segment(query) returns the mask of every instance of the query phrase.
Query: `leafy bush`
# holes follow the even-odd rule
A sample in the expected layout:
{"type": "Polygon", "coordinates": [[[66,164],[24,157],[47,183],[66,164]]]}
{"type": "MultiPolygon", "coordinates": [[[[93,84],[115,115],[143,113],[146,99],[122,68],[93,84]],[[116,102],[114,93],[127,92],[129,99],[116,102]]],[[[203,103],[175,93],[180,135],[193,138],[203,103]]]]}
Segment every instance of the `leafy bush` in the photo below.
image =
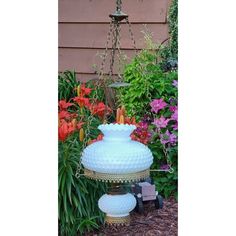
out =
{"type": "Polygon", "coordinates": [[[168,17],[169,33],[170,37],[167,45],[161,49],[160,54],[163,60],[162,59],[161,65],[163,69],[163,70],[167,71],[173,69],[173,68],[177,68],[178,64],[178,0],[173,0],[169,10],[168,17]]]}
{"type": "Polygon", "coordinates": [[[126,67],[124,71],[124,81],[130,83],[130,86],[119,90],[119,97],[118,97],[120,105],[124,105],[129,116],[135,116],[136,120],[139,121],[136,133],[138,137],[139,141],[145,141],[144,143],[148,145],[154,156],[154,162],[151,169],[163,169],[163,172],[157,172],[153,172],[153,176],[159,192],[163,194],[166,198],[174,194],[177,198],[177,177],[178,169],[177,154],[178,150],[177,139],[177,116],[174,121],[172,117],[177,114],[177,98],[178,94],[177,87],[177,70],[165,70],[162,65],[163,65],[164,61],[160,61],[159,57],[160,53],[155,50],[155,46],[151,46],[149,49],[142,50],[126,67]],[[161,109],[155,112],[154,106],[156,101],[162,101],[162,103],[166,105],[161,109]],[[167,137],[175,138],[175,142],[172,143],[163,141],[164,137],[169,138],[167,137]],[[165,127],[158,128],[155,123],[167,122],[165,127]],[[171,167],[171,172],[164,172],[168,170],[171,167]]]}
{"type": "Polygon", "coordinates": [[[159,98],[161,97],[166,98],[175,97],[175,91],[172,85],[172,81],[177,79],[177,72],[175,71],[164,72],[161,67],[159,63],[157,63],[157,55],[155,51],[151,50],[142,50],[126,67],[124,71],[124,78],[125,82],[130,83],[130,86],[120,89],[119,100],[121,105],[125,106],[129,116],[135,116],[139,120],[145,114],[150,102],[154,98],[159,98]]]}
{"type": "Polygon", "coordinates": [[[60,235],[73,236],[79,231],[81,236],[86,231],[98,228],[98,224],[103,222],[104,215],[99,209],[97,203],[100,196],[105,193],[107,188],[106,184],[87,179],[83,176],[77,178],[76,174],[82,150],[99,134],[97,127],[101,123],[104,112],[109,110],[109,108],[105,109],[106,107],[103,102],[98,99],[99,90],[91,86],[90,88],[76,81],[74,72],[67,72],[59,76],[59,114],[59,125],[58,130],[59,140],[58,147],[59,151],[58,172],[58,199],[59,229],[60,235]]]}

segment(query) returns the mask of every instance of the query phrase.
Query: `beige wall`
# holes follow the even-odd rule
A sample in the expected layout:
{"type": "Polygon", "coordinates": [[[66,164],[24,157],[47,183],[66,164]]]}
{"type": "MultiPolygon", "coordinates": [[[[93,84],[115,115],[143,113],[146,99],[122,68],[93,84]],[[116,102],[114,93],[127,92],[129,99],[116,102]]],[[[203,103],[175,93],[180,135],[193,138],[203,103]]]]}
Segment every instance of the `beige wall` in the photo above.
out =
{"type": "MultiPolygon", "coordinates": [[[[100,57],[98,55],[99,52],[103,52],[105,44],[110,21],[109,14],[114,12],[115,6],[115,0],[59,0],[59,71],[63,71],[68,69],[76,71],[78,79],[85,80],[96,77],[93,65],[94,64],[100,65],[101,61],[100,57]]],[[[122,10],[129,15],[129,19],[132,24],[132,27],[137,46],[140,49],[144,47],[144,39],[141,31],[144,30],[144,24],[146,24],[148,29],[153,33],[153,37],[156,42],[161,42],[168,37],[167,13],[171,0],[123,0],[123,5],[122,10]]],[[[129,58],[133,56],[132,42],[129,36],[127,25],[121,25],[121,47],[129,58]]],[[[107,65],[104,71],[108,71],[107,65]]]]}

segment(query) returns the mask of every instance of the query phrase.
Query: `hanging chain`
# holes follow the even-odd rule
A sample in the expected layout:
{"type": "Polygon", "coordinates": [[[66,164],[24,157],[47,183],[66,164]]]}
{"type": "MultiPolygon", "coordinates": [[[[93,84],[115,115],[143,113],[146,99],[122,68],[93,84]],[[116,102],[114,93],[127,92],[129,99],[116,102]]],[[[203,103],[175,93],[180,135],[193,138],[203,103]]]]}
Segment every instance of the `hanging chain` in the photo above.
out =
{"type": "Polygon", "coordinates": [[[123,0],[116,0],[116,9],[119,13],[121,11],[122,1],[123,0]]]}
{"type": "Polygon", "coordinates": [[[134,38],[134,33],[133,35],[131,24],[128,19],[127,17],[125,20],[128,26],[129,33],[132,41],[133,42],[133,46],[135,50],[135,54],[137,54],[137,51],[136,42],[134,38]]]}
{"type": "Polygon", "coordinates": [[[118,61],[118,77],[121,78],[120,73],[121,75],[122,64],[121,59],[122,61],[122,53],[120,49],[121,45],[120,38],[121,40],[121,26],[119,23],[118,28],[118,32],[117,41],[117,45],[118,55],[117,53],[118,61]]]}
{"type": "Polygon", "coordinates": [[[111,78],[113,74],[113,68],[115,60],[115,54],[117,45],[118,37],[117,38],[118,34],[118,25],[119,23],[117,22],[113,19],[112,19],[114,27],[112,33],[112,46],[111,51],[110,64],[109,77],[111,78]]]}
{"type": "Polygon", "coordinates": [[[103,78],[104,72],[104,70],[106,59],[108,52],[108,48],[111,37],[111,35],[113,31],[113,21],[111,21],[109,26],[109,30],[107,36],[107,38],[105,46],[105,50],[103,55],[103,59],[102,60],[100,69],[99,74],[100,79],[102,76],[103,78]]]}

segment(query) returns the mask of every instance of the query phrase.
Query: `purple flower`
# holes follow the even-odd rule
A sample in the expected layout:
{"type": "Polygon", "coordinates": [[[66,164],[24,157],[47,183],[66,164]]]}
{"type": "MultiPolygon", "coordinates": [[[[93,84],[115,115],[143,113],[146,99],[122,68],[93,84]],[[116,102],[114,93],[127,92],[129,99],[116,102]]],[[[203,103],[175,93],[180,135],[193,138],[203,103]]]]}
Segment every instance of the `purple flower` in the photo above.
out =
{"type": "Polygon", "coordinates": [[[171,119],[177,121],[178,119],[178,109],[176,106],[176,109],[173,114],[172,113],[171,119]]]}
{"type": "Polygon", "coordinates": [[[163,100],[162,98],[160,99],[154,99],[150,104],[151,107],[153,108],[150,110],[156,113],[158,113],[158,111],[162,109],[167,105],[163,100]]]}
{"type": "Polygon", "coordinates": [[[165,128],[167,125],[170,119],[166,119],[162,116],[158,119],[154,119],[154,122],[152,124],[156,125],[157,128],[165,128]]]}
{"type": "Polygon", "coordinates": [[[177,136],[176,135],[172,133],[171,135],[170,133],[169,139],[169,143],[174,144],[175,144],[177,140],[177,136]]]}
{"type": "Polygon", "coordinates": [[[169,101],[172,105],[172,103],[176,104],[177,102],[177,100],[173,98],[169,98],[169,101]]]}
{"type": "Polygon", "coordinates": [[[164,164],[160,166],[160,169],[163,170],[169,170],[170,168],[171,167],[167,164],[164,164]]]}
{"type": "Polygon", "coordinates": [[[143,116],[142,121],[142,122],[147,123],[151,123],[151,119],[152,121],[151,116],[150,118],[147,114],[143,116]]]}
{"type": "Polygon", "coordinates": [[[173,130],[178,130],[178,122],[176,120],[176,123],[172,126],[173,130]]]}
{"type": "Polygon", "coordinates": [[[178,81],[177,80],[173,80],[173,81],[172,85],[177,88],[178,88],[178,81]]]}
{"type": "Polygon", "coordinates": [[[161,135],[161,143],[165,145],[165,144],[169,143],[174,145],[177,141],[177,136],[175,134],[171,133],[167,130],[165,134],[161,134],[160,137],[161,135]]]}

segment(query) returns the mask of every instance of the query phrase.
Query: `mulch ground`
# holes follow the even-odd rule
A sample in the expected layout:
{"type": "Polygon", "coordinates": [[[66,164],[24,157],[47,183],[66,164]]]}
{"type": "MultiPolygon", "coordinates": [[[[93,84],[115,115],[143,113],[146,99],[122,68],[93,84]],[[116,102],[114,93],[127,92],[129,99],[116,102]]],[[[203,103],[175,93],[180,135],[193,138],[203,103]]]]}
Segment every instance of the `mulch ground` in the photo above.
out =
{"type": "Polygon", "coordinates": [[[88,236],[177,236],[178,206],[177,202],[173,199],[164,200],[164,204],[163,209],[158,210],[154,208],[154,203],[150,202],[144,205],[144,213],[140,214],[135,212],[131,213],[131,222],[130,226],[123,226],[119,227],[109,226],[104,226],[99,229],[99,231],[91,233],[85,234],[88,236]]]}

